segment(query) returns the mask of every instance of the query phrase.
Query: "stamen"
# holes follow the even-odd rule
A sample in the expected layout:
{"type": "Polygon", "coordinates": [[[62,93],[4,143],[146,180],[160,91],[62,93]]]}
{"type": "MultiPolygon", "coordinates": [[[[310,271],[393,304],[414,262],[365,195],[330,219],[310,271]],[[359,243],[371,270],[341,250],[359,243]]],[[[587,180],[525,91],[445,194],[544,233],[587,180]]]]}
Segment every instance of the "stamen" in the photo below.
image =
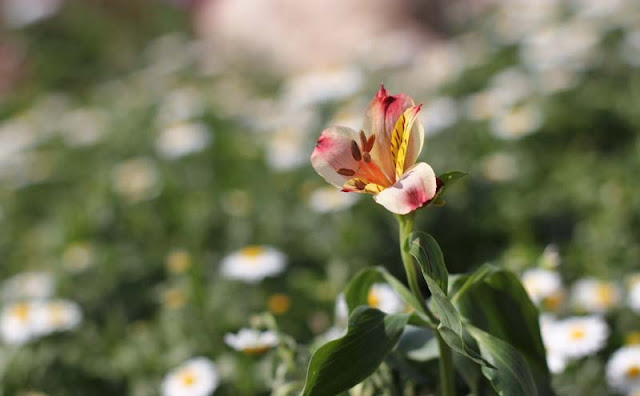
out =
{"type": "Polygon", "coordinates": [[[368,152],[364,152],[362,156],[363,156],[363,159],[365,163],[370,163],[371,161],[371,157],[369,153],[368,152]]]}
{"type": "Polygon", "coordinates": [[[359,190],[364,190],[366,186],[366,184],[360,180],[356,180],[355,183],[355,187],[359,190]]]}
{"type": "Polygon", "coordinates": [[[368,152],[370,152],[372,149],[374,145],[375,141],[375,134],[372,134],[367,140],[365,145],[363,145],[363,151],[368,152]]]}
{"type": "Polygon", "coordinates": [[[360,141],[360,146],[364,149],[362,150],[366,151],[367,138],[363,130],[360,130],[360,135],[359,133],[360,141]]]}
{"type": "Polygon", "coordinates": [[[339,168],[341,169],[337,170],[337,173],[343,176],[347,176],[347,177],[355,175],[356,172],[353,170],[344,168],[339,168]]]}
{"type": "Polygon", "coordinates": [[[361,158],[361,153],[357,143],[355,140],[352,140],[351,143],[351,152],[353,157],[356,161],[360,161],[362,157],[361,158]]]}

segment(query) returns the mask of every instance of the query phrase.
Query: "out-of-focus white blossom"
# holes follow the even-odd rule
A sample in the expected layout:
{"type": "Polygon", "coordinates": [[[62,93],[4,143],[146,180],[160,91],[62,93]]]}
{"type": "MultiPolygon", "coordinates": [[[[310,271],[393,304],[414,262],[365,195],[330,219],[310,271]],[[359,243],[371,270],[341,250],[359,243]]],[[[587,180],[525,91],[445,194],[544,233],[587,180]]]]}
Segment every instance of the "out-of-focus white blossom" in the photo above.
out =
{"type": "Polygon", "coordinates": [[[543,117],[539,108],[532,104],[525,104],[502,112],[493,118],[490,124],[491,130],[495,137],[507,140],[519,139],[536,131],[541,125],[543,121],[543,117]]]}
{"type": "Polygon", "coordinates": [[[494,152],[483,159],[482,166],[483,174],[487,180],[494,182],[504,182],[512,180],[518,176],[519,170],[519,166],[518,162],[514,156],[507,152],[494,152]]]}
{"type": "Polygon", "coordinates": [[[640,391],[640,345],[631,345],[625,346],[615,351],[611,356],[606,367],[606,373],[607,381],[610,387],[617,392],[628,393],[640,391]]]}
{"type": "Polygon", "coordinates": [[[405,304],[395,291],[390,286],[385,283],[375,283],[370,288],[367,297],[367,302],[369,306],[376,308],[388,314],[400,313],[406,311],[407,308],[405,304]]]}
{"type": "Polygon", "coordinates": [[[602,349],[606,344],[609,334],[609,328],[606,322],[600,316],[585,316],[583,317],[571,317],[556,321],[551,321],[541,326],[541,330],[544,343],[547,349],[547,353],[555,356],[560,359],[578,359],[595,353],[602,349]]]}
{"type": "Polygon", "coordinates": [[[262,354],[265,353],[278,344],[279,340],[277,334],[271,331],[266,331],[262,332],[258,330],[245,328],[240,330],[237,334],[227,333],[224,338],[225,343],[234,349],[241,352],[252,355],[262,354]]]}
{"type": "Polygon", "coordinates": [[[1,287],[3,300],[23,300],[46,299],[53,295],[55,287],[55,282],[51,273],[42,271],[28,271],[14,275],[3,282],[1,287]]]}
{"type": "Polygon", "coordinates": [[[107,127],[108,121],[108,116],[105,111],[98,108],[78,108],[62,115],[59,126],[60,132],[65,143],[71,147],[83,147],[92,145],[98,142],[102,137],[107,127]]]}
{"type": "Polygon", "coordinates": [[[201,151],[206,148],[211,140],[211,135],[206,125],[198,122],[179,122],[169,126],[162,130],[155,143],[156,150],[162,157],[170,160],[178,158],[201,151]]]}
{"type": "Polygon", "coordinates": [[[19,28],[49,17],[57,12],[62,3],[62,0],[3,0],[0,4],[1,15],[6,25],[13,28],[19,28]]]}
{"type": "Polygon", "coordinates": [[[113,188],[122,198],[131,203],[147,200],[155,197],[160,191],[160,179],[155,164],[151,159],[143,157],[140,157],[127,160],[119,164],[113,169],[112,178],[113,188]]]}
{"type": "Polygon", "coordinates": [[[573,304],[579,309],[587,312],[604,313],[619,305],[622,299],[622,290],[616,283],[590,278],[584,278],[575,282],[573,286],[571,295],[573,304]]]}
{"type": "Polygon", "coordinates": [[[456,101],[450,97],[438,97],[426,103],[425,103],[420,114],[420,118],[423,124],[426,136],[433,136],[438,134],[442,130],[454,125],[458,119],[458,110],[456,101]]]}
{"type": "Polygon", "coordinates": [[[356,195],[343,192],[331,186],[327,186],[318,188],[311,192],[309,199],[309,205],[316,213],[325,213],[334,212],[346,209],[352,206],[360,198],[356,195]]]}
{"type": "Polygon", "coordinates": [[[198,357],[188,360],[168,373],[163,380],[161,387],[162,396],[208,396],[212,394],[219,385],[219,376],[217,368],[212,361],[204,357],[198,357]]]}
{"type": "Polygon", "coordinates": [[[227,256],[221,261],[221,270],[223,275],[228,278],[243,281],[249,283],[256,283],[267,277],[276,275],[282,272],[286,266],[286,256],[278,250],[269,246],[248,246],[227,256]]]}

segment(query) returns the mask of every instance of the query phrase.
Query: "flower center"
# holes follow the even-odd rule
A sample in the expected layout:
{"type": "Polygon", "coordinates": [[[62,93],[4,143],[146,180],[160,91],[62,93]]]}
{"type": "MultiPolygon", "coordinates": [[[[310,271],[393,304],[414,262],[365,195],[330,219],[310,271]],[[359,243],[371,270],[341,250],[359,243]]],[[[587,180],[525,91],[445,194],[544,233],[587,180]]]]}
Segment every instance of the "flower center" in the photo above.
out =
{"type": "Polygon", "coordinates": [[[638,365],[633,365],[627,369],[625,373],[626,377],[631,380],[634,380],[640,378],[640,366],[638,365]]]}
{"type": "Polygon", "coordinates": [[[253,246],[248,246],[241,250],[241,254],[246,257],[254,259],[258,257],[264,253],[265,249],[259,246],[255,246],[251,245],[253,246]]]}
{"type": "Polygon", "coordinates": [[[260,355],[266,353],[272,347],[268,346],[261,345],[257,345],[255,346],[242,348],[242,352],[249,355],[260,355]]]}
{"type": "Polygon", "coordinates": [[[14,316],[18,321],[25,322],[28,318],[28,317],[30,310],[29,306],[25,303],[18,303],[12,308],[11,312],[11,316],[14,316]]]}
{"type": "Polygon", "coordinates": [[[183,372],[180,379],[183,386],[188,387],[194,386],[197,381],[197,377],[192,371],[188,370],[184,372],[183,372]]]}
{"type": "Polygon", "coordinates": [[[373,292],[369,292],[367,298],[367,302],[369,306],[376,308],[378,308],[380,304],[380,299],[377,293],[373,292]]]}
{"type": "Polygon", "coordinates": [[[270,312],[276,315],[282,314],[288,311],[291,306],[291,299],[287,295],[281,294],[275,294],[270,296],[268,302],[268,308],[270,312]]]}
{"type": "Polygon", "coordinates": [[[596,294],[601,303],[607,306],[611,305],[614,301],[614,292],[612,287],[608,285],[599,285],[596,290],[596,294]]]}
{"type": "Polygon", "coordinates": [[[586,333],[584,329],[580,327],[576,327],[571,330],[569,334],[571,339],[576,341],[579,340],[583,339],[586,335],[586,333]]]}

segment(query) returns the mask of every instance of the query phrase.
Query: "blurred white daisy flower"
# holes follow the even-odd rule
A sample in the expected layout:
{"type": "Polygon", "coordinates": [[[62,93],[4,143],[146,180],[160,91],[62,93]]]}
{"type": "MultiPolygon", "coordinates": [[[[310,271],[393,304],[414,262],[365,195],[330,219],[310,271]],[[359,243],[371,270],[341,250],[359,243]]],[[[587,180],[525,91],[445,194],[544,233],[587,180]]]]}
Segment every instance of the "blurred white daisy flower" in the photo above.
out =
{"type": "Polygon", "coordinates": [[[530,104],[525,104],[501,112],[492,119],[490,126],[493,135],[499,138],[507,140],[518,139],[535,132],[541,125],[543,121],[543,116],[538,106],[530,104]]]}
{"type": "Polygon", "coordinates": [[[564,299],[565,292],[562,286],[562,280],[559,273],[555,271],[539,268],[532,268],[525,271],[522,275],[522,283],[530,298],[536,305],[544,307],[551,310],[557,309],[560,304],[564,299]]]}
{"type": "Polygon", "coordinates": [[[65,143],[71,147],[83,147],[92,145],[98,142],[103,135],[107,127],[108,121],[108,116],[105,111],[97,108],[77,108],[63,114],[58,127],[65,143]]]}
{"type": "Polygon", "coordinates": [[[245,328],[240,330],[237,334],[227,333],[224,337],[225,343],[234,349],[250,355],[257,355],[265,353],[278,344],[279,340],[277,334],[271,331],[266,331],[262,332],[258,330],[245,328]]]}
{"type": "Polygon", "coordinates": [[[309,153],[308,140],[300,131],[285,127],[272,132],[266,142],[266,160],[268,164],[272,169],[280,171],[291,170],[309,162],[309,153]]]}
{"type": "Polygon", "coordinates": [[[256,283],[264,279],[265,277],[274,276],[282,272],[286,266],[286,257],[283,253],[272,247],[268,246],[248,246],[227,256],[221,262],[222,274],[227,278],[239,280],[249,283],[256,283]]]}
{"type": "Polygon", "coordinates": [[[207,396],[212,394],[219,384],[219,376],[218,371],[214,363],[209,359],[202,357],[197,357],[189,360],[169,372],[165,377],[161,386],[162,391],[162,396],[207,396]]]}
{"type": "Polygon", "coordinates": [[[590,278],[584,278],[575,282],[572,288],[572,302],[577,308],[587,312],[602,313],[606,312],[620,304],[622,297],[622,290],[616,283],[590,278]]]}
{"type": "Polygon", "coordinates": [[[367,302],[369,306],[376,308],[388,314],[400,313],[406,311],[407,307],[397,294],[390,286],[385,283],[375,283],[369,289],[367,297],[367,302]]]}
{"type": "Polygon", "coordinates": [[[193,122],[179,122],[166,127],[160,134],[155,142],[155,147],[159,155],[167,160],[176,159],[194,153],[201,151],[211,142],[211,135],[207,126],[201,123],[193,122]]]}
{"type": "Polygon", "coordinates": [[[0,313],[0,335],[4,343],[11,345],[20,345],[25,343],[37,336],[34,325],[34,316],[37,309],[38,303],[24,301],[12,303],[5,305],[0,313]]]}
{"type": "Polygon", "coordinates": [[[640,29],[636,30],[627,32],[624,38],[621,49],[621,54],[624,60],[631,66],[640,67],[640,29]]]}
{"type": "Polygon", "coordinates": [[[559,266],[560,262],[560,255],[557,246],[554,244],[548,244],[545,248],[542,254],[539,259],[539,267],[547,269],[555,269],[559,266]]]}
{"type": "Polygon", "coordinates": [[[589,63],[601,36],[594,25],[583,21],[574,20],[560,24],[547,26],[526,37],[521,46],[520,56],[524,64],[531,70],[547,70],[557,68],[569,68],[575,70],[583,70],[589,63]]]}
{"type": "Polygon", "coordinates": [[[458,119],[458,113],[457,104],[454,99],[447,97],[438,97],[426,103],[420,114],[420,118],[424,126],[424,131],[427,136],[432,136],[436,135],[441,131],[455,124],[458,119]]]}
{"type": "Polygon", "coordinates": [[[628,283],[628,303],[632,310],[637,311],[635,312],[640,312],[640,274],[632,274],[628,283]]]}
{"type": "Polygon", "coordinates": [[[90,242],[75,242],[67,246],[62,255],[62,260],[64,268],[69,271],[74,273],[84,271],[95,263],[96,258],[95,255],[95,251],[90,242]]]}
{"type": "Polygon", "coordinates": [[[347,327],[333,326],[317,337],[318,344],[323,344],[335,340],[344,336],[347,332],[347,327]]]}
{"type": "Polygon", "coordinates": [[[170,92],[164,96],[159,106],[156,117],[156,123],[159,127],[168,126],[180,122],[190,120],[199,116],[204,112],[204,101],[201,94],[194,87],[184,87],[170,92]]]}
{"type": "Polygon", "coordinates": [[[627,392],[640,391],[640,345],[632,345],[620,348],[613,353],[606,366],[606,375],[609,386],[617,392],[627,392]]]}
{"type": "Polygon", "coordinates": [[[554,326],[556,322],[556,318],[548,314],[542,314],[539,319],[540,329],[543,342],[545,346],[547,364],[550,371],[555,374],[561,373],[566,367],[569,361],[567,357],[555,350],[554,350],[548,345],[553,336],[554,335],[550,333],[555,330],[554,326]]]}
{"type": "Polygon", "coordinates": [[[495,152],[485,157],[482,163],[482,167],[483,173],[486,179],[493,182],[504,182],[512,180],[518,176],[519,168],[518,162],[513,154],[506,152],[495,152]]]}
{"type": "Polygon", "coordinates": [[[55,287],[55,282],[53,276],[49,272],[39,271],[27,271],[15,275],[5,280],[2,285],[2,298],[6,300],[44,299],[53,295],[55,287]]]}
{"type": "Polygon", "coordinates": [[[600,316],[587,316],[583,317],[571,317],[557,321],[553,321],[542,326],[542,332],[543,340],[549,354],[555,355],[559,358],[572,359],[576,359],[596,353],[605,346],[609,335],[609,328],[606,322],[600,316]]]}
{"type": "Polygon", "coordinates": [[[321,213],[321,214],[343,210],[349,208],[356,202],[357,202],[359,197],[355,194],[350,194],[329,186],[318,188],[311,192],[309,199],[309,206],[317,213],[321,213]]]}
{"type": "Polygon", "coordinates": [[[78,326],[82,320],[82,313],[78,304],[72,301],[59,299],[49,300],[37,305],[33,315],[33,320],[34,332],[39,335],[44,335],[59,331],[68,331],[78,326]]]}
{"type": "Polygon", "coordinates": [[[6,25],[12,28],[19,28],[49,17],[56,13],[62,3],[62,0],[6,0],[0,3],[0,14],[3,18],[6,25]]]}
{"type": "Polygon", "coordinates": [[[133,203],[150,199],[155,197],[160,192],[160,179],[155,164],[151,159],[143,157],[137,157],[117,164],[113,170],[112,177],[113,189],[128,202],[133,203]]]}
{"type": "Polygon", "coordinates": [[[291,77],[285,84],[282,102],[288,107],[303,107],[334,100],[343,99],[353,95],[361,88],[363,81],[363,76],[361,71],[354,67],[345,67],[341,68],[333,68],[308,72],[291,77]]]}

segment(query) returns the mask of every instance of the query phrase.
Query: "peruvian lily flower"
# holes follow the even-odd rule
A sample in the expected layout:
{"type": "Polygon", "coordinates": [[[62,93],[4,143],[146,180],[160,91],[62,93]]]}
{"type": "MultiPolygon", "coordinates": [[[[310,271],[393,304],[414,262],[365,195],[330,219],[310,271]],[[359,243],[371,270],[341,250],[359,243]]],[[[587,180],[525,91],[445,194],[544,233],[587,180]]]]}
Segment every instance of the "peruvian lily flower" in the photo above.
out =
{"type": "Polygon", "coordinates": [[[437,188],[437,180],[432,167],[423,162],[416,163],[424,143],[424,130],[417,116],[422,105],[415,105],[412,99],[405,94],[389,95],[382,85],[366,111],[362,130],[358,132],[346,127],[331,127],[324,130],[319,138],[311,157],[312,166],[325,180],[347,192],[355,192],[372,194],[376,202],[395,214],[407,214],[423,206],[435,196],[437,188]]]}

